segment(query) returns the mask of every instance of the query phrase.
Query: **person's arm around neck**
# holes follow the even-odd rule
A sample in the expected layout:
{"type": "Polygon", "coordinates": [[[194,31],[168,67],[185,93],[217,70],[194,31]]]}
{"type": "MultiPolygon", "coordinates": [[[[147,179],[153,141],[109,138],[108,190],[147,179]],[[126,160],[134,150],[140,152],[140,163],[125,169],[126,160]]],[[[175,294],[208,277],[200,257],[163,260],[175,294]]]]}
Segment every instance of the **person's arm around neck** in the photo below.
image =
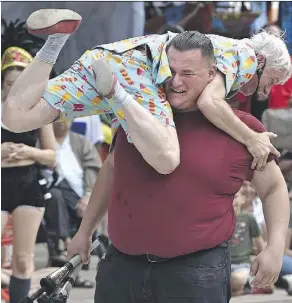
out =
{"type": "Polygon", "coordinates": [[[263,169],[265,165],[269,153],[271,152],[277,156],[281,156],[279,153],[268,140],[269,137],[273,137],[273,134],[267,133],[258,134],[250,128],[236,116],[232,109],[224,99],[226,93],[224,76],[218,71],[213,81],[208,84],[200,96],[198,100],[197,106],[207,119],[217,127],[225,132],[238,141],[246,145],[249,151],[253,155],[254,159],[252,164],[252,168],[263,169]]]}

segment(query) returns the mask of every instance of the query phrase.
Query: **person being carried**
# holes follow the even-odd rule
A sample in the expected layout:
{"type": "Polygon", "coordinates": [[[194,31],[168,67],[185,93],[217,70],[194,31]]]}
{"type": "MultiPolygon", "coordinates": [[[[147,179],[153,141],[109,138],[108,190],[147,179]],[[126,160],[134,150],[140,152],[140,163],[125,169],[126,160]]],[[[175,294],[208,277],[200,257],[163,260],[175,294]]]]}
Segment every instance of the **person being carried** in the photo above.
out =
{"type": "Polygon", "coordinates": [[[235,40],[214,35],[206,35],[195,32],[188,32],[189,36],[197,37],[197,48],[204,43],[203,57],[209,57],[207,67],[203,64],[191,69],[187,65],[175,73],[171,69],[168,62],[170,54],[173,58],[181,55],[182,48],[169,54],[167,44],[177,35],[170,32],[164,35],[153,35],[134,38],[96,47],[88,51],[65,72],[49,82],[48,76],[65,42],[81,22],[81,16],[73,11],[56,9],[46,9],[33,12],[27,20],[28,31],[35,34],[49,34],[48,40],[25,72],[12,87],[7,103],[3,110],[3,124],[12,131],[20,132],[39,127],[58,119],[71,119],[83,115],[90,115],[113,112],[115,116],[112,125],[114,133],[118,128],[119,123],[124,128],[128,141],[133,143],[149,165],[162,174],[169,174],[180,164],[180,148],[170,106],[166,99],[163,85],[172,78],[175,84],[168,93],[181,100],[191,96],[198,101],[197,105],[208,120],[246,146],[254,158],[251,168],[264,169],[269,152],[279,155],[268,139],[276,135],[271,133],[258,133],[253,131],[238,118],[224,100],[240,90],[245,94],[251,94],[257,91],[259,95],[267,95],[274,84],[284,83],[291,73],[291,64],[286,45],[281,39],[263,32],[249,39],[235,40]],[[200,87],[193,87],[189,84],[193,78],[201,78],[200,87]],[[108,63],[112,65],[114,73],[106,73],[108,63]]]}

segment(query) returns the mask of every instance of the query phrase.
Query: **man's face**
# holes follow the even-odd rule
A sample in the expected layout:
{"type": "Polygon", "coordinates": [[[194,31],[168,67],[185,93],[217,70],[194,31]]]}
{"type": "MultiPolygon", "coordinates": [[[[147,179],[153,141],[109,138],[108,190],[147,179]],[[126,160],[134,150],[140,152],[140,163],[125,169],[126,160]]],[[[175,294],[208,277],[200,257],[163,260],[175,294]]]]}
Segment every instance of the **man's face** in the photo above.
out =
{"type": "Polygon", "coordinates": [[[61,137],[66,136],[66,134],[70,131],[72,123],[71,121],[66,121],[64,122],[53,122],[53,126],[54,132],[56,137],[61,137]]]}
{"type": "Polygon", "coordinates": [[[171,46],[167,53],[169,63],[173,78],[165,84],[165,90],[168,101],[172,107],[180,111],[190,111],[196,109],[196,103],[198,98],[208,83],[209,83],[214,79],[216,72],[215,67],[210,64],[206,58],[201,55],[201,50],[190,50],[182,52],[177,50],[171,46]]]}
{"type": "Polygon", "coordinates": [[[287,72],[282,70],[278,70],[267,67],[265,67],[262,76],[261,76],[258,88],[256,92],[256,96],[259,101],[262,101],[268,99],[268,97],[273,86],[284,82],[287,76],[287,72]]]}

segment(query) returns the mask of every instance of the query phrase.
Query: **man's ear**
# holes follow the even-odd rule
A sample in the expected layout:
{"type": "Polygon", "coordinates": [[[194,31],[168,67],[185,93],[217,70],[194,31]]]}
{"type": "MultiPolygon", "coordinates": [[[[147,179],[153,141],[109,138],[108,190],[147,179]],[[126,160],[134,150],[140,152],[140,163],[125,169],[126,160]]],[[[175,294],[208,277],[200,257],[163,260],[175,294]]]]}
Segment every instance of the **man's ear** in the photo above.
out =
{"type": "Polygon", "coordinates": [[[257,56],[256,54],[257,62],[258,62],[257,65],[257,70],[263,68],[264,68],[266,61],[266,59],[263,55],[259,54],[257,56]]]}
{"type": "Polygon", "coordinates": [[[212,82],[215,77],[217,73],[217,69],[216,65],[212,65],[211,69],[209,71],[209,78],[208,83],[212,82]]]}

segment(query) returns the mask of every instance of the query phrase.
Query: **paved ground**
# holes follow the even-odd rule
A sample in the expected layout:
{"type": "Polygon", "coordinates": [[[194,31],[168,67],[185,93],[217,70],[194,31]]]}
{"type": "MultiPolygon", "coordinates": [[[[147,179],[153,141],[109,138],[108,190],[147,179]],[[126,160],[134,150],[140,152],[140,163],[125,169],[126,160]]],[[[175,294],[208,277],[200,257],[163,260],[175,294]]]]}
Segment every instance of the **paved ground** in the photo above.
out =
{"type": "MultiPolygon", "coordinates": [[[[287,295],[285,291],[281,290],[277,290],[274,294],[270,295],[258,295],[237,297],[232,299],[231,303],[285,303],[292,302],[292,297],[287,295]]],[[[67,303],[93,303],[94,289],[81,289],[73,288],[70,298],[67,303]]],[[[43,268],[46,266],[47,258],[47,254],[46,245],[38,244],[36,249],[35,258],[37,268],[43,268]]],[[[98,259],[97,257],[92,257],[89,271],[81,271],[81,277],[94,281],[95,276],[96,272],[96,266],[98,259]]],[[[39,284],[37,276],[34,280],[35,287],[39,284]]],[[[43,269],[40,273],[49,270],[43,269]]],[[[47,274],[45,274],[40,276],[42,277],[47,274]]]]}

